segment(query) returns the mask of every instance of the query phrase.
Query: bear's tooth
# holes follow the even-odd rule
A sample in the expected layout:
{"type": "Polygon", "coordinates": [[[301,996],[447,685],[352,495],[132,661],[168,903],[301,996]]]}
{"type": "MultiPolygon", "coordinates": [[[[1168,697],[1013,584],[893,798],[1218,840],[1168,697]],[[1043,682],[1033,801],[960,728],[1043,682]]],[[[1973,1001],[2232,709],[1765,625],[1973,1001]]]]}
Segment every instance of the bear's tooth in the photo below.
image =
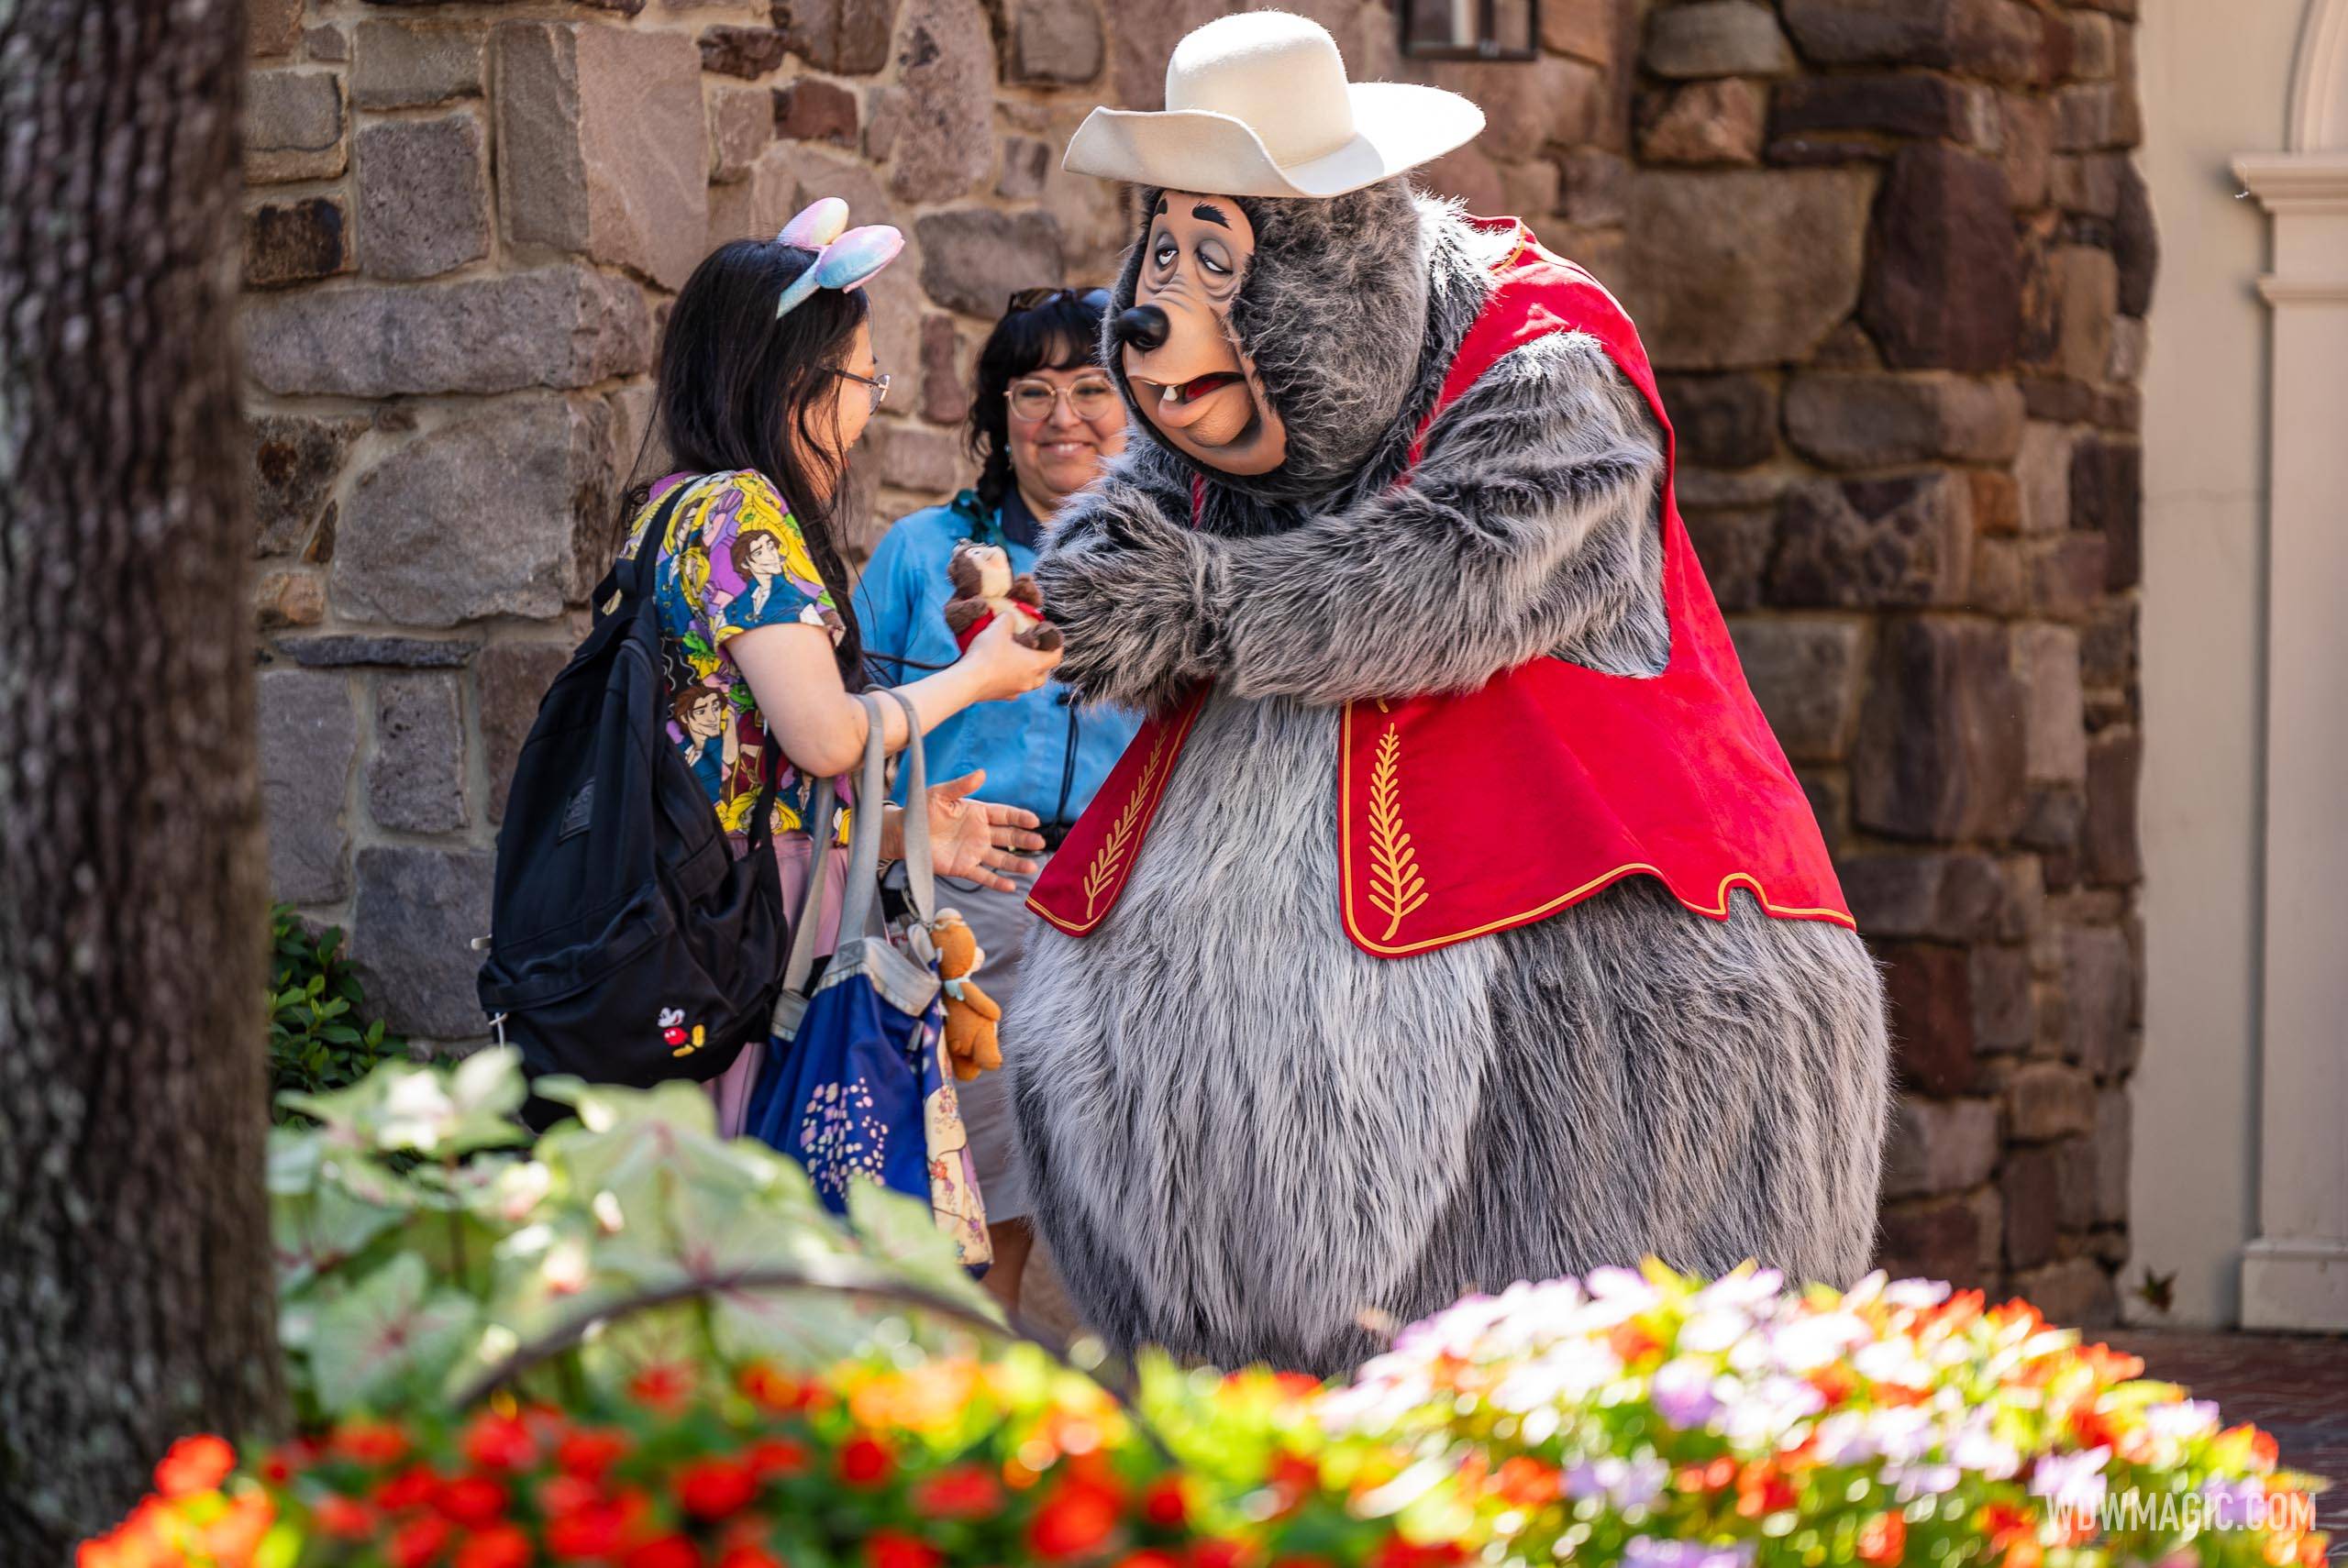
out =
{"type": "Polygon", "coordinates": [[[1179,401],[1179,387],[1174,384],[1165,384],[1161,390],[1161,402],[1165,403],[1172,403],[1179,401]]]}

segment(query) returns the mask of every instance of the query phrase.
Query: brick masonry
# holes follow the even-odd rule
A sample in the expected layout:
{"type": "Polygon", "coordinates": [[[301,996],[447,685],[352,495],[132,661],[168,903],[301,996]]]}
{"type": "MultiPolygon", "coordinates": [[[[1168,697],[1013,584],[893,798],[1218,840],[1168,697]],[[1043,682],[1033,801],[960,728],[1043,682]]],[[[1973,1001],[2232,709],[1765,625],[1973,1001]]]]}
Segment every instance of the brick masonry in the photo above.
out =
{"type": "MultiPolygon", "coordinates": [[[[1892,993],[1902,1088],[1885,1191],[1885,1265],[2032,1295],[2058,1318],[2108,1316],[2126,1252],[2127,1085],[2141,1039],[2136,854],[2138,391],[2154,244],[2138,176],[2132,0],[1545,0],[1536,61],[1423,64],[1401,60],[1387,0],[1289,0],[1333,31],[1356,77],[1435,81],[1482,103],[1490,128],[1425,177],[1478,212],[1514,212],[1623,293],[1647,337],[1680,435],[1682,504],[1756,690],[1815,801],[1892,993]]],[[[953,437],[976,348],[1011,287],[1107,279],[1128,229],[1118,192],[1058,169],[1058,149],[1095,102],[1156,107],[1170,46],[1224,0],[514,0],[507,4],[274,0],[252,41],[246,251],[266,778],[280,894],[344,925],[393,1025],[424,1040],[460,1040],[476,1028],[469,977],[505,778],[538,694],[576,635],[638,454],[658,319],[700,253],[830,193],[906,231],[909,254],[874,286],[880,357],[899,385],[859,465],[859,551],[883,523],[969,475],[953,437]]]]}

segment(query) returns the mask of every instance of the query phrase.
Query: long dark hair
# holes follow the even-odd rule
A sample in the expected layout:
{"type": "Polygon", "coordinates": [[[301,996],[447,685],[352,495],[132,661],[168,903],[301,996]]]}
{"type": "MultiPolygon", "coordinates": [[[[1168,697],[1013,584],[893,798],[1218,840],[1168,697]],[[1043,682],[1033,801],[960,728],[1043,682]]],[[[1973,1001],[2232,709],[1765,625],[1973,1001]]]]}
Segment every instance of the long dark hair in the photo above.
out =
{"type": "MultiPolygon", "coordinates": [[[[699,265],[674,302],[663,334],[655,393],[656,428],[672,469],[697,474],[754,469],[775,483],[799,525],[811,556],[847,627],[835,656],[851,690],[863,686],[861,638],[836,530],[836,512],[845,482],[844,464],[825,453],[814,432],[843,393],[866,394],[836,374],[869,308],[865,292],[819,288],[778,320],[774,312],[784,287],[815,259],[811,250],[745,238],[720,247],[699,265]]],[[[649,486],[637,486],[626,497],[630,516],[645,503],[649,486]]]]}
{"type": "Polygon", "coordinates": [[[982,465],[975,490],[988,514],[1000,506],[1015,483],[1009,446],[1009,412],[1005,395],[1012,381],[1041,369],[1072,370],[1096,361],[1102,308],[1084,304],[1084,291],[1061,290],[1030,309],[1010,308],[991,333],[977,359],[973,401],[968,419],[967,436],[970,455],[982,465]]]}

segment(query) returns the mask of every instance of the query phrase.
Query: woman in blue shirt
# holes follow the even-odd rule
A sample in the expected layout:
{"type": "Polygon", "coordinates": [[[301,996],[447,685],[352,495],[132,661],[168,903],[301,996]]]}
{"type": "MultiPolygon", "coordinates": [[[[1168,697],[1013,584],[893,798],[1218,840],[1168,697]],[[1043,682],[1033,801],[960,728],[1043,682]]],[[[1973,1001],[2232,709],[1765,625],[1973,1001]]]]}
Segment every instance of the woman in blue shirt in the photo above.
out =
{"type": "MultiPolygon", "coordinates": [[[[952,665],[959,652],[943,614],[953,591],[946,569],[954,547],[967,538],[1002,545],[1018,573],[1033,569],[1037,547],[1063,500],[1091,481],[1125,445],[1125,409],[1095,358],[1108,292],[1038,289],[1015,294],[979,357],[969,430],[971,451],[983,466],[975,489],[898,520],[879,545],[856,590],[855,607],[877,679],[894,685],[924,668],[952,665]]],[[[1041,820],[1047,862],[1135,732],[1139,717],[1104,709],[1077,710],[1065,688],[1052,682],[1018,699],[970,707],[938,724],[926,740],[932,777],[953,778],[982,769],[989,801],[1032,811],[1041,820]]],[[[993,1238],[995,1262],[984,1283],[1007,1308],[1015,1309],[1030,1242],[1026,1185],[1016,1165],[1005,1075],[999,1070],[961,1087],[960,1102],[993,1238]]],[[[1013,1007],[1017,966],[1034,917],[1024,906],[1031,878],[1010,893],[957,881],[951,894],[986,954],[976,978],[995,1001],[1013,1007]]]]}

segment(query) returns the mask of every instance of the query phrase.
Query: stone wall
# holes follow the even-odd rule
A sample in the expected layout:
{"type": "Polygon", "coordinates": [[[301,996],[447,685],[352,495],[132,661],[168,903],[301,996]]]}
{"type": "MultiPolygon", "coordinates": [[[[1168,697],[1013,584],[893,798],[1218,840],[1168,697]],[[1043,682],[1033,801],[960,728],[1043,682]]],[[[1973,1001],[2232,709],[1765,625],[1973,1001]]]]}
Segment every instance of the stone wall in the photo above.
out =
{"type": "MultiPolygon", "coordinates": [[[[1905,1089],[1886,1198],[1888,1264],[2025,1291],[2062,1316],[2104,1313],[2125,1247],[2126,1077],[2136,1056],[2136,402],[2153,248],[2137,177],[2129,0],[2061,6],[2016,0],[1545,0],[1536,61],[1423,66],[1401,60],[1386,0],[1291,0],[1335,35],[1356,77],[1437,81],[1485,105],[1488,132],[1427,174],[1478,212],[1516,212],[1623,293],[1646,332],[1680,436],[1682,503],[1762,700],[1810,787],[1892,983],[1905,1089]]],[[[1229,6],[1215,0],[254,0],[246,259],[266,773],[277,890],[312,917],[343,922],[394,1027],[430,1042],[478,1033],[471,981],[505,774],[608,551],[616,490],[637,465],[662,307],[710,244],[773,228],[817,193],[906,231],[908,254],[873,285],[879,354],[898,389],[857,460],[864,530],[968,480],[958,433],[973,350],[1010,291],[1038,282],[1105,282],[1128,232],[1116,192],[1057,168],[1068,134],[1095,102],[1155,107],[1173,40],[1229,6]]]]}

